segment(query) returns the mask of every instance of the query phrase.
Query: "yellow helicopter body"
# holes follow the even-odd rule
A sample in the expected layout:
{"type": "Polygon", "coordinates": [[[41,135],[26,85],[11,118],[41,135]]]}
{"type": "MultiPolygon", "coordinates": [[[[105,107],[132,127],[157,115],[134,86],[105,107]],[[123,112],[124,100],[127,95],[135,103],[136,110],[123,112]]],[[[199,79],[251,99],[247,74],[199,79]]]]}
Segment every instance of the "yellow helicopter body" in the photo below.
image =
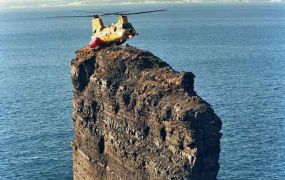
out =
{"type": "Polygon", "coordinates": [[[93,34],[90,41],[89,46],[90,48],[94,48],[98,46],[110,45],[111,44],[116,44],[118,45],[123,43],[130,38],[134,37],[137,34],[134,28],[131,23],[128,22],[128,20],[127,16],[121,15],[123,16],[119,16],[117,23],[115,24],[110,25],[106,27],[104,25],[102,19],[97,16],[92,18],[92,28],[93,34]]]}
{"type": "MultiPolygon", "coordinates": [[[[111,25],[105,26],[104,25],[102,19],[98,16],[100,15],[87,15],[65,16],[60,16],[46,17],[49,18],[75,18],[92,17],[92,28],[93,34],[90,41],[89,46],[91,48],[101,47],[110,45],[115,44],[119,45],[123,43],[129,39],[137,35],[136,31],[132,25],[132,24],[128,22],[128,19],[126,15],[135,15],[149,13],[164,11],[166,10],[162,9],[161,9],[159,10],[145,11],[129,13],[128,11],[123,11],[108,13],[101,13],[100,16],[115,15],[119,15],[119,17],[117,23],[111,25]]],[[[89,12],[87,11],[77,11],[80,12],[89,12]]]]}

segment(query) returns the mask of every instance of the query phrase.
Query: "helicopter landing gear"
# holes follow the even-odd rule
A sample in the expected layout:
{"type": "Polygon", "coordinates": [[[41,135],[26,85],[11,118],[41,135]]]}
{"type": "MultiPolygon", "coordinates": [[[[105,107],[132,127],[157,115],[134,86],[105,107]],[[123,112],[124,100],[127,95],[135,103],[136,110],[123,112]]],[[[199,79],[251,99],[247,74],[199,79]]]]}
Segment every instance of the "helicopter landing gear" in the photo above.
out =
{"type": "Polygon", "coordinates": [[[126,42],[126,40],[122,40],[122,38],[120,41],[115,43],[115,45],[120,45],[126,42]]]}

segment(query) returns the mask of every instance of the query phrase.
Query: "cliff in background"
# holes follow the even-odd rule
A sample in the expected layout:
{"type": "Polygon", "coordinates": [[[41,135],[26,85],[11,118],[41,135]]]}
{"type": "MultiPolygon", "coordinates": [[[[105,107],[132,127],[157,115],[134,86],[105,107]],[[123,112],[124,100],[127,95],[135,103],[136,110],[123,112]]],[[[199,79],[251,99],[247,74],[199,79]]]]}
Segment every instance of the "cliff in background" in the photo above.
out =
{"type": "Polygon", "coordinates": [[[82,48],[76,52],[76,57],[72,62],[71,69],[73,88],[73,111],[74,137],[73,142],[74,180],[87,179],[131,179],[203,179],[207,180],[216,179],[219,168],[220,138],[220,131],[222,123],[208,103],[195,94],[194,87],[194,75],[190,72],[176,72],[167,64],[149,52],[140,50],[133,47],[114,46],[96,51],[86,48],[82,48]]]}

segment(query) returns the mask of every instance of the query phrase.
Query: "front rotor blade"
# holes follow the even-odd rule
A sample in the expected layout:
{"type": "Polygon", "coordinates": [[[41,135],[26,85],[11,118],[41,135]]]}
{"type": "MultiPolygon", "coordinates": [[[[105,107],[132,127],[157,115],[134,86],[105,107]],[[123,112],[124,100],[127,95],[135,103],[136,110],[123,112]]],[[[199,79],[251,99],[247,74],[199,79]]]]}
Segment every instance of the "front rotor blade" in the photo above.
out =
{"type": "Polygon", "coordinates": [[[141,14],[150,13],[157,12],[166,11],[166,9],[161,9],[159,10],[145,11],[130,13],[120,13],[122,14],[118,13],[118,15],[130,15],[141,14]]]}
{"type": "Polygon", "coordinates": [[[115,15],[119,14],[123,13],[121,14],[129,12],[127,11],[117,11],[119,12],[115,12],[107,13],[99,14],[100,16],[111,15],[115,15]]]}

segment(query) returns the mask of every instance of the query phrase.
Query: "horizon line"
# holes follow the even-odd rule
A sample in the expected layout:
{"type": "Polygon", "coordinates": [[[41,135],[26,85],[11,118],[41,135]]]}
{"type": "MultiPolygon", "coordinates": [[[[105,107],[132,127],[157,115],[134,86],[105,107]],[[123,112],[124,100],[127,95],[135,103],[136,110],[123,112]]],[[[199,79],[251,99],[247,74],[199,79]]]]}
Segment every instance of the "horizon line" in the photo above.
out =
{"type": "Polygon", "coordinates": [[[215,1],[207,2],[199,1],[200,0],[192,2],[180,1],[171,1],[159,2],[155,1],[139,2],[113,2],[112,5],[109,4],[111,3],[98,3],[90,4],[92,3],[74,2],[66,4],[61,4],[55,5],[47,4],[31,6],[25,5],[27,6],[16,6],[0,7],[1,10],[23,9],[46,8],[55,8],[74,7],[81,7],[94,5],[103,6],[126,5],[131,5],[154,4],[285,4],[285,1],[271,1],[255,2],[227,1],[215,1]]]}

